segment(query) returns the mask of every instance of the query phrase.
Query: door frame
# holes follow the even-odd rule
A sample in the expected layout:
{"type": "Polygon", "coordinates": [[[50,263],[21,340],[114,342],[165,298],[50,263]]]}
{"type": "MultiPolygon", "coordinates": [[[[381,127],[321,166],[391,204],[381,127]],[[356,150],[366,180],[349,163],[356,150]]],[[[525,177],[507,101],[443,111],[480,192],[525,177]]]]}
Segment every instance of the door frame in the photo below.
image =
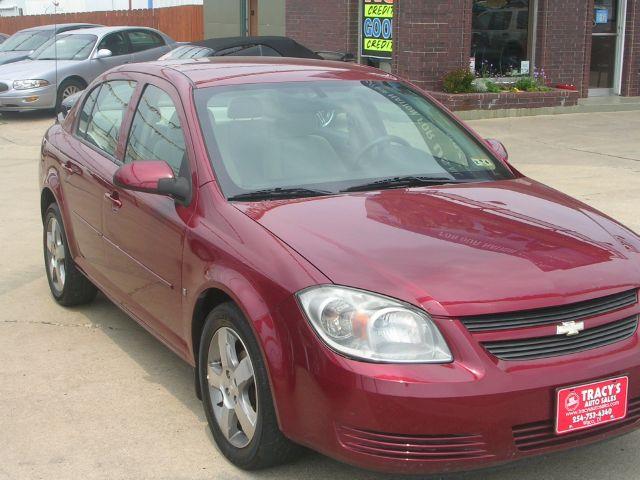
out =
{"type": "MultiPolygon", "coordinates": [[[[624,56],[626,27],[627,5],[627,0],[617,0],[617,21],[615,57],[614,60],[615,64],[614,71],[613,88],[588,88],[588,97],[608,96],[615,95],[622,95],[622,84],[624,65],[624,56]]],[[[615,34],[594,34],[592,31],[591,36],[612,36],[615,34]]]]}
{"type": "Polygon", "coordinates": [[[259,35],[259,0],[245,0],[240,3],[241,9],[241,20],[243,24],[241,27],[242,32],[242,36],[255,36],[259,35]]]}

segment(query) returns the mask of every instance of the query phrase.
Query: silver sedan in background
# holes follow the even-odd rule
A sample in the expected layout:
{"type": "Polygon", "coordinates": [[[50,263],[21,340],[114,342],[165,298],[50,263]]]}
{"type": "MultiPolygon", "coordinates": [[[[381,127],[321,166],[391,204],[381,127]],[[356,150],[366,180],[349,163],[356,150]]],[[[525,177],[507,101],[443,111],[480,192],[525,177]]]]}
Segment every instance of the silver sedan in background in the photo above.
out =
{"type": "Polygon", "coordinates": [[[0,44],[2,44],[9,36],[9,35],[2,33],[0,33],[0,44]]]}
{"type": "Polygon", "coordinates": [[[3,43],[0,38],[0,65],[19,61],[28,58],[31,53],[58,34],[65,32],[82,28],[87,28],[96,27],[101,25],[82,23],[63,23],[61,24],[37,26],[21,30],[8,37],[3,43]]]}
{"type": "Polygon", "coordinates": [[[154,29],[142,27],[100,27],[77,30],[58,35],[43,45],[26,60],[0,66],[0,111],[18,111],[59,108],[65,98],[85,88],[98,75],[111,68],[125,63],[150,61],[156,59],[176,46],[175,42],[168,36],[154,29]]]}

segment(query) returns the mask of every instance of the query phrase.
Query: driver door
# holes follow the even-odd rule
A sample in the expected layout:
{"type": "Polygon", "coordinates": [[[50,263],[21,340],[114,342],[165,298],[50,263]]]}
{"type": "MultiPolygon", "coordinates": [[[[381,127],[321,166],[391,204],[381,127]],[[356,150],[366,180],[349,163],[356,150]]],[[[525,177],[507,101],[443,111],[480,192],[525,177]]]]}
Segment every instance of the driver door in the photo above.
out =
{"type": "MultiPolygon", "coordinates": [[[[111,182],[109,195],[103,205],[103,232],[105,240],[105,258],[110,270],[109,277],[120,292],[125,307],[169,342],[179,349],[185,348],[182,320],[182,253],[187,225],[192,213],[191,206],[181,204],[166,196],[127,190],[117,187],[111,182]]],[[[170,165],[176,176],[188,178],[194,192],[189,157],[193,158],[187,147],[188,143],[183,132],[188,130],[179,97],[170,84],[154,78],[143,87],[129,127],[122,163],[141,162],[148,160],[162,160],[170,165]]],[[[114,164],[113,174],[118,166],[114,164]]]]}
{"type": "Polygon", "coordinates": [[[98,58],[93,58],[91,61],[93,67],[90,76],[92,80],[100,74],[114,67],[132,62],[132,56],[131,47],[128,38],[124,32],[114,32],[107,35],[101,39],[94,55],[99,51],[103,49],[111,51],[112,55],[108,57],[98,58]]]}

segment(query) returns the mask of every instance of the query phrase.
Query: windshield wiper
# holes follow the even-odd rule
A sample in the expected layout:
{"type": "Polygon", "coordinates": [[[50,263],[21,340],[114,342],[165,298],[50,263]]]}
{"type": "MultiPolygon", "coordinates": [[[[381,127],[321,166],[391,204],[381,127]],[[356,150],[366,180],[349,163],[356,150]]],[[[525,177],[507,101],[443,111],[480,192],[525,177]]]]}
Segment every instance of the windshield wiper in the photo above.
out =
{"type": "Polygon", "coordinates": [[[330,191],[311,189],[299,187],[287,188],[282,188],[278,187],[239,194],[228,198],[231,201],[254,201],[274,199],[295,198],[325,196],[335,193],[330,191]]]}
{"type": "Polygon", "coordinates": [[[397,177],[387,178],[359,185],[356,185],[343,190],[343,192],[355,192],[381,189],[406,187],[429,186],[462,183],[462,181],[446,177],[416,176],[399,176],[397,177]]]}

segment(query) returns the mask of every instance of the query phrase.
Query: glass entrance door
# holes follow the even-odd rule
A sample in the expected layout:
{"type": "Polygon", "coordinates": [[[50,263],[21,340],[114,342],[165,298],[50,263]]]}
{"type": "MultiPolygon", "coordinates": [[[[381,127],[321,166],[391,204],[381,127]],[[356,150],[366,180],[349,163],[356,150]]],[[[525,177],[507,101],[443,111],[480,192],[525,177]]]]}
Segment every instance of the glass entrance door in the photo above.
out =
{"type": "Polygon", "coordinates": [[[620,66],[620,34],[619,29],[621,0],[594,0],[594,18],[592,40],[589,95],[610,95],[618,92],[617,79],[620,66]]]}

